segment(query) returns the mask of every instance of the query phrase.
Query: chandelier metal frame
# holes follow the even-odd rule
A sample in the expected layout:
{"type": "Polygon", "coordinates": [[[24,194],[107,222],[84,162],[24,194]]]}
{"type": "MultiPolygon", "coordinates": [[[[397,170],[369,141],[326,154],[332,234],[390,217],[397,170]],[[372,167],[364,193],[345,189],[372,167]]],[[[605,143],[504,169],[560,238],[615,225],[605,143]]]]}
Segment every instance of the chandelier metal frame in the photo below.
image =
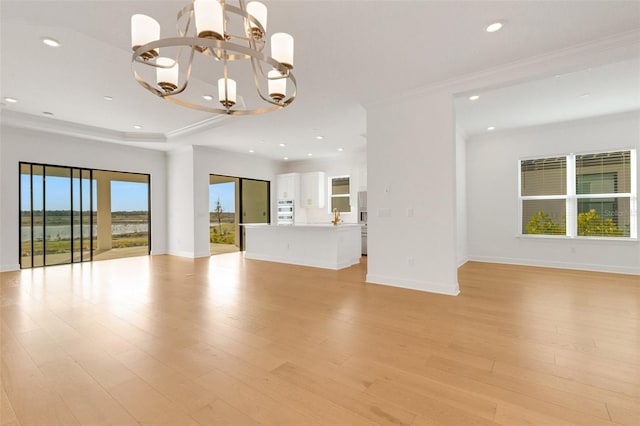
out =
{"type": "Polygon", "coordinates": [[[282,63],[262,52],[266,44],[263,36],[267,33],[261,23],[247,12],[244,0],[239,0],[239,7],[222,2],[224,34],[221,39],[198,36],[195,26],[194,6],[192,1],[178,12],[176,25],[178,37],[159,39],[133,48],[132,61],[132,71],[137,82],[150,92],[171,103],[205,112],[230,115],[255,115],[279,110],[288,106],[296,99],[297,89],[297,82],[292,72],[293,66],[282,63]],[[187,89],[193,68],[193,59],[196,54],[208,55],[214,62],[222,62],[225,93],[229,93],[227,86],[229,78],[228,62],[247,60],[251,63],[255,88],[260,99],[271,105],[260,108],[250,109],[234,109],[235,103],[221,101],[223,108],[214,108],[174,97],[187,89]],[[189,49],[186,71],[182,86],[160,86],[148,82],[137,72],[136,67],[143,66],[158,68],[171,68],[178,63],[183,53],[183,49],[189,49]],[[292,83],[291,95],[283,94],[269,97],[269,92],[266,97],[260,83],[261,79],[267,81],[271,80],[286,79],[292,83]],[[231,34],[227,32],[227,20],[228,14],[239,16],[243,22],[246,35],[231,34]],[[178,47],[178,52],[171,65],[164,65],[157,63],[159,48],[178,47]],[[278,70],[279,76],[269,76],[268,71],[278,70]],[[186,21],[181,28],[181,22],[186,21]],[[193,36],[188,35],[193,30],[193,36]],[[268,70],[263,69],[268,64],[268,70]]]}

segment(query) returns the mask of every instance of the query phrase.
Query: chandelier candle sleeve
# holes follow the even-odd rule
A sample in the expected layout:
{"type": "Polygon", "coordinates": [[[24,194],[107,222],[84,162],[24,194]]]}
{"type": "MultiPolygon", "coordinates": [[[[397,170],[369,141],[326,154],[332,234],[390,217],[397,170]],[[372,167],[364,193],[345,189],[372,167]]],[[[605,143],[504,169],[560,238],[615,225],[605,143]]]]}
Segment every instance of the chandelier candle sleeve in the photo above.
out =
{"type": "MultiPolygon", "coordinates": [[[[153,41],[160,39],[160,24],[151,17],[141,14],[136,14],[131,17],[131,45],[134,50],[141,46],[153,41]]],[[[143,54],[146,60],[157,56],[159,54],[157,48],[143,54]]]]}
{"type": "Polygon", "coordinates": [[[268,82],[268,86],[269,94],[272,99],[277,102],[281,102],[284,98],[286,93],[286,78],[282,76],[280,72],[276,70],[271,70],[268,74],[269,79],[268,82]]]}
{"type": "Polygon", "coordinates": [[[175,91],[178,85],[179,66],[172,58],[160,57],[156,59],[156,64],[160,66],[156,68],[157,84],[166,92],[170,92],[175,91]]]}
{"type": "Polygon", "coordinates": [[[271,52],[274,59],[289,68],[293,68],[294,41],[292,36],[286,33],[274,33],[271,38],[271,52]]]}
{"type": "MultiPolygon", "coordinates": [[[[255,18],[260,24],[265,32],[267,29],[267,9],[265,5],[260,2],[254,1],[247,4],[246,9],[248,14],[255,18]]],[[[258,26],[256,26],[253,22],[249,21],[249,25],[253,34],[255,38],[260,39],[263,37],[263,33],[258,26]]]]}
{"type": "Polygon", "coordinates": [[[235,80],[222,78],[218,80],[219,101],[223,106],[228,107],[233,106],[236,102],[236,84],[235,80]],[[225,90],[225,81],[226,83],[226,89],[229,90],[225,90]]]}
{"type": "Polygon", "coordinates": [[[217,0],[195,0],[194,5],[195,23],[198,37],[211,38],[221,40],[223,39],[224,29],[224,21],[222,7],[221,3],[217,0]]]}

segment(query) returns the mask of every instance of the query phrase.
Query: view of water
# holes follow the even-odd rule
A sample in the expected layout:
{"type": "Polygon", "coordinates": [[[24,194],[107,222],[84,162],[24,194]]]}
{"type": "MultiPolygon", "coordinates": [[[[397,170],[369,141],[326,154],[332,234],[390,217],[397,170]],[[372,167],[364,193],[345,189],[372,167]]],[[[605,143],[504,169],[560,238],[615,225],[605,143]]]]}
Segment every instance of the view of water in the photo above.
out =
{"type": "MultiPolygon", "coordinates": [[[[148,224],[144,223],[129,223],[125,224],[112,224],[112,235],[122,235],[131,233],[148,232],[148,224]]],[[[67,225],[46,226],[46,240],[62,240],[71,238],[71,227],[67,225]]],[[[22,241],[30,241],[31,237],[31,232],[30,227],[26,226],[21,227],[22,241]]],[[[43,237],[43,231],[42,227],[34,227],[34,240],[41,240],[43,237]]],[[[75,225],[73,231],[74,237],[80,236],[80,225],[75,225]]],[[[88,226],[84,228],[83,238],[89,238],[90,234],[90,230],[88,226]]],[[[94,236],[97,236],[97,230],[94,226],[93,232],[94,236]]]]}

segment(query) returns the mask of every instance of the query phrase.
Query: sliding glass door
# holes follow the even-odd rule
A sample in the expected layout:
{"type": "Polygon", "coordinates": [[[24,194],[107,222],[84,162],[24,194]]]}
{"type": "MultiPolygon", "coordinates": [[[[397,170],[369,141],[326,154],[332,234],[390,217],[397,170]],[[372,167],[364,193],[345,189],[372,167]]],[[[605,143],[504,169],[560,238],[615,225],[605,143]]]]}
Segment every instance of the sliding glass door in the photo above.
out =
{"type": "Polygon", "coordinates": [[[244,249],[244,229],[240,224],[245,223],[270,223],[270,182],[261,180],[219,175],[210,175],[209,188],[210,220],[210,253],[213,255],[227,253],[244,249]]]}
{"type": "Polygon", "coordinates": [[[142,174],[105,171],[61,166],[20,163],[20,268],[28,268],[148,254],[150,250],[150,239],[149,176],[142,174]]]}
{"type": "Polygon", "coordinates": [[[71,218],[72,214],[71,172],[71,168],[45,166],[44,171],[44,206],[43,211],[44,233],[44,266],[71,263],[71,245],[73,238],[73,231],[71,218]]]}

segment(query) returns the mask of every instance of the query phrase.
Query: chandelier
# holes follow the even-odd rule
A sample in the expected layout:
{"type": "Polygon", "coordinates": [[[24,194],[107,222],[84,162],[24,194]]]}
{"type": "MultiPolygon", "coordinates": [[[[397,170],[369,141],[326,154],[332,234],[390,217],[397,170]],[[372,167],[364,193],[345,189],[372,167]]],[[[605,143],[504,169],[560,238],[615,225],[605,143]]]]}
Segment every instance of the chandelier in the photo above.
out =
{"type": "Polygon", "coordinates": [[[281,109],[291,104],[296,97],[296,81],[293,74],[293,37],[285,33],[274,33],[270,40],[270,56],[265,53],[266,47],[267,7],[263,4],[254,0],[245,5],[245,0],[239,0],[236,7],[225,0],[193,0],[177,13],[177,37],[160,39],[160,24],[149,16],[138,14],[131,17],[132,49],[132,68],[135,78],[145,89],[167,101],[186,107],[208,112],[232,115],[244,115],[259,114],[281,109]],[[199,89],[204,90],[217,86],[217,97],[220,107],[210,106],[210,102],[216,98],[212,94],[192,93],[186,90],[192,80],[193,86],[203,80],[208,81],[212,76],[215,83],[207,83],[199,89]],[[254,91],[247,86],[254,86],[258,96],[250,101],[239,95],[254,91]],[[244,88],[236,82],[235,74],[246,84],[244,88]],[[197,68],[198,77],[192,79],[192,72],[197,68]]]}

